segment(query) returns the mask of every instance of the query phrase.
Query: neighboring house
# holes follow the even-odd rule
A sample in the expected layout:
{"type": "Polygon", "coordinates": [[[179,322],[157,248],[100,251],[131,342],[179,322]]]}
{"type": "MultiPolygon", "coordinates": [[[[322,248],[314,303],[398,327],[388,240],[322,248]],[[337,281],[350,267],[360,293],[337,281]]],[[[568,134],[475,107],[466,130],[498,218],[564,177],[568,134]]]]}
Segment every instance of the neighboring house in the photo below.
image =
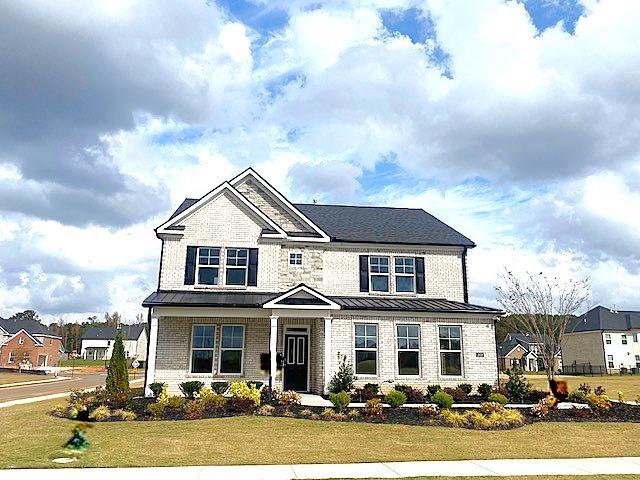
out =
{"type": "Polygon", "coordinates": [[[61,337],[52,333],[48,327],[33,319],[11,320],[0,318],[0,367],[7,368],[42,369],[57,365],[64,351],[61,337]]]}
{"type": "MultiPolygon", "coordinates": [[[[500,369],[503,371],[517,365],[525,371],[534,372],[544,370],[544,365],[539,353],[542,347],[531,334],[513,333],[509,333],[498,347],[500,369]]],[[[561,353],[559,350],[555,357],[554,370],[559,372],[562,368],[562,360],[561,353]]]]}
{"type": "Polygon", "coordinates": [[[600,306],[596,306],[569,324],[565,333],[562,349],[564,368],[567,373],[573,370],[581,371],[589,367],[596,368],[609,373],[631,372],[640,373],[640,311],[620,311],[600,306]]]}
{"type": "Polygon", "coordinates": [[[276,387],[318,393],[324,392],[343,355],[354,367],[358,383],[392,383],[456,385],[462,382],[495,384],[498,380],[494,322],[501,311],[468,303],[466,258],[467,250],[475,246],[471,240],[421,209],[292,204],[253,170],[249,169],[198,199],[186,199],[156,233],[162,242],[158,290],[146,298],[142,305],[150,309],[151,323],[146,385],[154,381],[166,382],[170,392],[177,393],[179,382],[248,379],[272,384],[276,387]]]}
{"type": "Polygon", "coordinates": [[[112,355],[116,335],[120,330],[123,335],[123,340],[126,358],[138,360],[142,366],[146,362],[148,337],[147,334],[147,323],[143,324],[127,325],[121,325],[119,329],[112,327],[91,327],[82,335],[81,353],[81,357],[85,359],[100,360],[109,360],[112,355]]]}

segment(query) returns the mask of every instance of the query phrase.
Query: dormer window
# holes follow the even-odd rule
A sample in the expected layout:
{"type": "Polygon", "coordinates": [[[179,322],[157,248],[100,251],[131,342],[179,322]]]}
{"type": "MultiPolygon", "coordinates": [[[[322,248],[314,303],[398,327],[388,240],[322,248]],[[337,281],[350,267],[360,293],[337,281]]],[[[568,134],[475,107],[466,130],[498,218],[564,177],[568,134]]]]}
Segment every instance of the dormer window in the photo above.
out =
{"type": "Polygon", "coordinates": [[[375,292],[389,292],[389,257],[370,256],[369,261],[370,289],[375,292]]]}
{"type": "Polygon", "coordinates": [[[203,285],[217,285],[219,281],[220,248],[214,247],[201,247],[198,249],[197,278],[198,284],[203,285]]]}
{"type": "Polygon", "coordinates": [[[300,252],[291,252],[289,255],[289,265],[293,265],[297,266],[302,265],[302,253],[300,252]]]}
{"type": "Polygon", "coordinates": [[[239,286],[247,286],[248,249],[228,248],[226,251],[226,285],[239,286]]]}
{"type": "Polygon", "coordinates": [[[415,259],[411,257],[397,257],[394,259],[395,265],[395,283],[397,292],[415,292],[415,259]]]}

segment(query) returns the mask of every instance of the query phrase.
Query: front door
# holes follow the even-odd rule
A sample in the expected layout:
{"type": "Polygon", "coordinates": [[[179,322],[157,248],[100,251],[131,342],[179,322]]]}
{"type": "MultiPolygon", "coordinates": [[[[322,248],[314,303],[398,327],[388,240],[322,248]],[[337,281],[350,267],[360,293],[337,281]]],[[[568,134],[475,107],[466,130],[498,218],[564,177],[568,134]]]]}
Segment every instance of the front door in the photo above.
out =
{"type": "Polygon", "coordinates": [[[308,370],[308,334],[288,333],[285,336],[285,359],[284,390],[308,391],[307,379],[308,370]]]}

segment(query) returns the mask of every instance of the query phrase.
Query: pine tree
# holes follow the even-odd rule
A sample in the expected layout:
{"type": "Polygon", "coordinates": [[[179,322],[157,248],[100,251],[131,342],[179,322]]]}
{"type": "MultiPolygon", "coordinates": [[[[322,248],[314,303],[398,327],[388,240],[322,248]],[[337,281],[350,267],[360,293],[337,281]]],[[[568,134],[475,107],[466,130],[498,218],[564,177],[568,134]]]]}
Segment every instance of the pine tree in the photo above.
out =
{"type": "Polygon", "coordinates": [[[125,354],[122,333],[118,332],[116,336],[112,355],[108,367],[106,383],[106,393],[109,400],[116,406],[122,406],[128,399],[130,392],[127,366],[127,362],[125,354]]]}

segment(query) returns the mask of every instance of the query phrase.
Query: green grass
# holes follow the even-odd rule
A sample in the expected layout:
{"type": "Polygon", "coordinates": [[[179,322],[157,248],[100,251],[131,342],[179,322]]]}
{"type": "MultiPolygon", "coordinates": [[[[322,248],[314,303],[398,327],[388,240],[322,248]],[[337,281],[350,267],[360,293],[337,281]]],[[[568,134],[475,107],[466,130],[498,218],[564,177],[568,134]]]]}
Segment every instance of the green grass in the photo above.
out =
{"type": "Polygon", "coordinates": [[[35,374],[31,374],[15,372],[16,373],[3,371],[0,374],[0,385],[4,385],[14,383],[33,381],[44,380],[51,378],[51,376],[45,375],[35,374]]]}
{"type": "MultiPolygon", "coordinates": [[[[270,417],[246,416],[188,421],[125,422],[95,424],[87,435],[92,447],[72,466],[83,467],[165,466],[178,465],[306,463],[335,463],[426,460],[454,460],[467,459],[640,456],[640,424],[596,423],[539,423],[508,431],[478,431],[440,427],[328,422],[270,417]]],[[[51,417],[46,412],[59,402],[51,401],[12,407],[0,411],[0,429],[3,447],[0,451],[0,468],[33,467],[54,467],[50,460],[59,456],[75,422],[51,417]]]]}
{"type": "MultiPolygon", "coordinates": [[[[599,386],[603,386],[606,390],[610,398],[617,399],[617,391],[620,390],[624,392],[625,400],[635,400],[640,393],[640,375],[600,375],[598,376],[558,376],[557,378],[568,382],[570,390],[575,390],[583,383],[587,383],[593,388],[599,386]]],[[[548,385],[546,376],[537,374],[533,375],[527,374],[526,377],[533,386],[540,389],[548,390],[548,385]]],[[[506,380],[507,377],[501,375],[501,379],[506,380]]]]}
{"type": "Polygon", "coordinates": [[[59,360],[59,367],[71,367],[75,365],[76,367],[87,366],[103,366],[108,365],[108,361],[103,360],[83,359],[76,359],[74,360],[68,359],[64,360],[59,360]]]}

